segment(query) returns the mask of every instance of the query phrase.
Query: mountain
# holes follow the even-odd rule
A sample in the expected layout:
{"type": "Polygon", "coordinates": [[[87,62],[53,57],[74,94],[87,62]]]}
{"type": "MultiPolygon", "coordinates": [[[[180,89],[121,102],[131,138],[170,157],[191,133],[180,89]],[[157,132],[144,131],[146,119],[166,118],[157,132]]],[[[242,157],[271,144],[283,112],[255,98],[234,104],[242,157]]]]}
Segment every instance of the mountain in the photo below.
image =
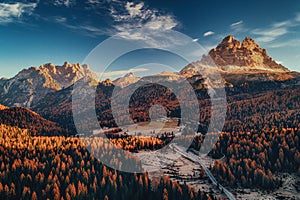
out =
{"type": "Polygon", "coordinates": [[[230,36],[225,37],[217,47],[210,50],[208,55],[203,55],[202,59],[199,61],[189,65],[182,69],[180,73],[185,76],[191,76],[197,73],[198,69],[195,69],[194,65],[203,68],[210,64],[218,67],[219,72],[240,73],[248,73],[246,72],[254,73],[258,72],[259,73],[263,72],[282,73],[290,72],[289,69],[280,64],[276,63],[268,54],[266,50],[261,48],[251,37],[247,37],[241,42],[237,41],[232,35],[228,35],[230,36]]]}
{"type": "MultiPolygon", "coordinates": [[[[84,65],[66,63],[62,66],[57,66],[50,64],[24,70],[13,78],[8,80],[2,79],[0,85],[4,83],[4,87],[0,87],[0,103],[7,105],[20,105],[29,107],[46,119],[55,122],[69,134],[76,134],[76,130],[74,126],[72,114],[72,97],[73,83],[82,77],[86,74],[90,77],[96,76],[84,65]]],[[[228,96],[235,96],[234,99],[242,99],[244,94],[249,95],[266,92],[272,90],[288,89],[299,85],[300,81],[300,75],[296,72],[291,72],[286,68],[272,60],[267,54],[266,50],[260,48],[251,38],[247,38],[241,43],[233,38],[232,36],[228,36],[215,48],[210,51],[211,58],[217,65],[222,77],[217,84],[225,87],[228,96]],[[235,60],[240,61],[235,64],[235,60]]],[[[93,82],[97,85],[96,106],[98,118],[103,126],[110,127],[115,125],[110,108],[110,99],[113,91],[118,91],[118,88],[123,88],[131,84],[138,85],[138,81],[145,82],[148,80],[160,80],[157,82],[173,82],[180,85],[182,79],[181,75],[185,76],[195,90],[201,100],[209,98],[206,91],[207,85],[212,85],[211,81],[203,78],[198,72],[194,65],[205,68],[209,61],[207,56],[203,56],[202,60],[192,63],[181,70],[180,73],[168,72],[163,72],[158,75],[140,78],[131,73],[112,81],[108,79],[101,82],[93,82]]],[[[153,85],[136,91],[136,97],[129,103],[138,110],[143,110],[149,101],[158,102],[157,98],[164,101],[170,100],[170,104],[169,113],[174,116],[178,116],[179,110],[177,99],[169,94],[164,94],[166,89],[153,85]],[[149,98],[151,91],[153,95],[149,98]],[[157,89],[160,93],[156,92],[157,89]]],[[[122,99],[127,90],[117,92],[118,99],[122,99]]],[[[139,112],[137,118],[145,119],[148,117],[141,112],[139,112]]],[[[182,89],[182,95],[187,96],[186,91],[182,89]]],[[[83,106],[83,112],[89,107],[83,106]]],[[[215,82],[213,86],[217,86],[215,82]]]]}
{"type": "Polygon", "coordinates": [[[96,75],[91,71],[87,65],[73,64],[66,62],[61,66],[57,66],[51,63],[45,64],[38,67],[32,67],[28,69],[25,69],[20,72],[14,77],[10,79],[5,79],[3,77],[0,81],[0,103],[10,106],[21,106],[30,108],[34,104],[37,102],[47,94],[56,91],[60,90],[63,88],[68,87],[83,77],[87,76],[97,80],[96,75]]]}
{"type": "Polygon", "coordinates": [[[127,86],[128,85],[132,84],[140,80],[140,77],[136,77],[134,74],[135,73],[130,72],[129,73],[122,77],[115,79],[112,83],[117,86],[122,87],[122,88],[127,86]]]}
{"type": "MultiPolygon", "coordinates": [[[[260,48],[251,38],[247,38],[241,43],[233,38],[233,36],[228,36],[215,48],[209,52],[213,61],[217,63],[223,79],[216,83],[214,82],[213,86],[226,86],[226,91],[228,95],[239,95],[245,93],[254,93],[263,92],[271,90],[291,87],[299,82],[300,78],[299,73],[291,72],[286,68],[272,60],[267,54],[266,50],[260,48]],[[233,63],[238,70],[233,71],[233,63]],[[234,60],[239,60],[239,63],[235,63],[234,60]]],[[[203,79],[194,66],[194,64],[207,70],[208,57],[203,56],[202,60],[191,64],[182,69],[180,73],[168,72],[163,72],[158,75],[140,78],[131,73],[112,81],[108,79],[99,83],[97,93],[97,109],[102,110],[99,119],[107,126],[114,124],[110,111],[110,98],[115,86],[123,88],[131,84],[136,85],[138,81],[142,82],[151,79],[160,80],[157,82],[171,81],[169,82],[180,83],[181,79],[181,75],[185,76],[190,83],[197,92],[201,98],[206,98],[206,93],[205,88],[212,83],[207,79],[203,79]]],[[[32,106],[32,109],[48,120],[54,121],[71,133],[76,131],[72,119],[72,101],[71,96],[72,90],[71,86],[49,94],[43,98],[32,106]]],[[[138,90],[139,97],[134,100],[136,105],[142,109],[144,105],[149,99],[149,92],[158,89],[153,86],[144,90],[138,90]],[[139,102],[142,98],[144,100],[139,102]]],[[[168,99],[169,97],[162,95],[164,93],[161,87],[161,94],[154,94],[153,99],[157,98],[168,99]]],[[[175,106],[170,109],[171,113],[177,113],[179,109],[175,106]]],[[[126,89],[117,94],[121,99],[126,93],[126,89]]],[[[173,98],[171,105],[178,105],[173,98]]]]}
{"type": "Polygon", "coordinates": [[[154,78],[158,81],[167,81],[165,80],[174,81],[179,80],[180,76],[178,73],[172,72],[168,72],[164,71],[159,74],[152,76],[147,76],[140,78],[142,77],[137,77],[131,72],[122,77],[118,78],[111,82],[116,86],[120,86],[119,87],[123,88],[127,86],[135,83],[139,81],[143,81],[149,79],[154,78]]]}
{"type": "Polygon", "coordinates": [[[0,104],[0,110],[3,110],[9,108],[5,106],[3,106],[5,105],[0,104]]]}
{"type": "Polygon", "coordinates": [[[64,135],[65,131],[55,123],[45,119],[38,114],[26,108],[18,107],[1,107],[0,112],[0,124],[5,124],[11,126],[15,126],[24,129],[28,129],[31,134],[34,135],[64,135]]]}

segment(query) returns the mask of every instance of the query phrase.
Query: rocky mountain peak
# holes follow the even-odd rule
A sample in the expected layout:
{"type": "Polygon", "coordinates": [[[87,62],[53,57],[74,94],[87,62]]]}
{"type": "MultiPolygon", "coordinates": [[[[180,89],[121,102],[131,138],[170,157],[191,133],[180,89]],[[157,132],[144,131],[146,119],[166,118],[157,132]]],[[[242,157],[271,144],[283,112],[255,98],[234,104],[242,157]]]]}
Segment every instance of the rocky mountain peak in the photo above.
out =
{"type": "Polygon", "coordinates": [[[133,72],[130,72],[126,74],[122,77],[116,79],[112,82],[113,84],[118,86],[121,87],[125,87],[131,84],[135,83],[140,80],[140,77],[136,77],[133,72]]]}
{"type": "Polygon", "coordinates": [[[186,77],[190,77],[194,75],[199,73],[199,69],[204,70],[209,70],[206,66],[217,66],[219,71],[224,72],[244,73],[265,72],[289,72],[289,69],[280,64],[276,63],[268,54],[266,50],[262,48],[250,37],[246,37],[241,43],[237,40],[231,35],[229,35],[222,40],[216,47],[210,50],[208,55],[203,55],[202,59],[194,63],[188,65],[179,72],[186,77]]]}
{"type": "Polygon", "coordinates": [[[71,66],[71,64],[67,61],[65,61],[63,65],[63,67],[67,68],[71,66]]]}
{"type": "Polygon", "coordinates": [[[245,37],[245,38],[242,42],[241,46],[244,48],[249,49],[247,50],[260,49],[259,45],[251,38],[249,37],[245,37]]]}
{"type": "Polygon", "coordinates": [[[231,35],[224,38],[220,44],[209,52],[209,56],[203,56],[201,62],[207,63],[211,59],[221,70],[228,71],[258,71],[260,70],[278,72],[288,72],[289,70],[285,67],[280,64],[276,63],[271,57],[269,57],[266,50],[261,48],[252,38],[246,37],[241,43],[237,40],[231,35]]]}
{"type": "Polygon", "coordinates": [[[240,48],[241,44],[238,40],[236,40],[232,35],[228,35],[230,36],[225,37],[222,41],[215,49],[216,50],[221,49],[226,50],[224,49],[229,49],[240,48]]]}
{"type": "Polygon", "coordinates": [[[240,42],[236,40],[233,35],[229,35],[224,38],[223,39],[220,44],[230,44],[235,42],[237,42],[235,41],[240,42]]]}
{"type": "Polygon", "coordinates": [[[57,91],[70,86],[80,79],[84,77],[88,77],[94,80],[98,80],[97,76],[91,71],[87,65],[81,65],[78,63],[72,64],[66,61],[62,66],[56,65],[52,63],[48,63],[37,67],[32,67],[25,69],[20,72],[14,77],[10,79],[4,80],[6,79],[0,79],[0,102],[12,106],[22,106],[29,107],[50,92],[57,91]]]}
{"type": "Polygon", "coordinates": [[[134,73],[132,72],[130,72],[128,73],[123,77],[131,78],[129,77],[135,77],[134,73]]]}
{"type": "Polygon", "coordinates": [[[111,81],[112,80],[108,78],[101,82],[103,85],[108,86],[112,85],[114,83],[111,81]]]}

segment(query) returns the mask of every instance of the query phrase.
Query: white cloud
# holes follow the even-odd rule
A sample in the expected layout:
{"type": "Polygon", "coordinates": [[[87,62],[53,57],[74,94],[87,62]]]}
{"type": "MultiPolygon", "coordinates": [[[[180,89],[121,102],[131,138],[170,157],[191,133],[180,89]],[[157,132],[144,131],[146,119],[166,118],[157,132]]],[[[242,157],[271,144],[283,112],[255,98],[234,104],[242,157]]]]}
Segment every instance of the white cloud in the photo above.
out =
{"type": "Polygon", "coordinates": [[[125,7],[128,12],[130,16],[130,17],[141,16],[142,12],[142,8],[144,7],[144,3],[142,2],[135,5],[133,2],[127,2],[125,6],[125,7]]]}
{"type": "Polygon", "coordinates": [[[157,30],[170,30],[177,26],[177,23],[172,16],[168,15],[164,16],[159,16],[153,15],[145,25],[146,28],[157,30]]]}
{"type": "Polygon", "coordinates": [[[291,24],[292,24],[290,20],[285,20],[287,21],[276,22],[272,24],[272,27],[276,28],[285,27],[291,26],[291,24]]]}
{"type": "Polygon", "coordinates": [[[203,36],[205,37],[210,36],[216,34],[212,31],[208,31],[204,33],[203,36]]]}
{"type": "Polygon", "coordinates": [[[248,31],[248,30],[249,29],[245,28],[243,20],[241,20],[236,22],[235,22],[231,24],[230,25],[230,30],[231,28],[230,34],[237,35],[235,34],[244,33],[248,31]]]}
{"type": "Polygon", "coordinates": [[[36,3],[24,3],[19,2],[10,4],[6,3],[0,3],[0,23],[8,23],[18,21],[20,17],[21,17],[24,15],[31,15],[37,5],[36,3]]]}
{"type": "Polygon", "coordinates": [[[290,46],[295,46],[300,44],[298,39],[294,39],[286,40],[283,42],[277,42],[275,41],[280,41],[282,39],[282,35],[283,36],[294,32],[290,28],[299,26],[300,18],[300,13],[296,13],[296,16],[290,19],[284,21],[280,21],[272,23],[269,27],[257,29],[252,30],[252,34],[256,35],[258,37],[254,39],[258,41],[259,42],[266,43],[267,47],[270,48],[276,48],[290,46]]]}
{"type": "Polygon", "coordinates": [[[300,13],[297,13],[295,19],[295,21],[300,22],[300,13]]]}
{"type": "Polygon", "coordinates": [[[55,21],[59,23],[64,23],[68,20],[67,19],[66,17],[61,17],[59,16],[55,18],[55,21]]]}
{"type": "MultiPolygon", "coordinates": [[[[109,26],[100,27],[93,22],[85,19],[81,19],[80,24],[70,21],[68,16],[53,16],[51,19],[65,27],[82,33],[90,37],[96,37],[100,35],[106,35],[110,36],[119,33],[120,36],[128,39],[143,40],[147,39],[145,35],[150,31],[156,31],[158,32],[166,30],[170,30],[179,25],[179,23],[174,16],[154,8],[149,8],[145,3],[140,1],[139,3],[129,1],[117,0],[87,0],[85,5],[81,8],[90,12],[91,8],[96,15],[110,15],[109,19],[101,17],[104,20],[109,20],[107,24],[109,26]],[[131,31],[137,29],[141,31],[131,31]]],[[[52,5],[69,7],[74,6],[79,6],[75,0],[55,0],[52,5]]],[[[44,20],[50,20],[48,18],[44,20]]]]}
{"type": "Polygon", "coordinates": [[[134,69],[126,70],[122,70],[107,72],[105,72],[100,76],[105,77],[111,77],[124,75],[131,72],[135,73],[136,72],[142,72],[147,71],[150,69],[142,68],[132,68],[134,69]]]}
{"type": "Polygon", "coordinates": [[[241,19],[240,21],[232,23],[230,26],[231,27],[239,26],[239,25],[243,24],[243,21],[241,19]]]}
{"type": "Polygon", "coordinates": [[[88,3],[93,4],[99,4],[101,2],[98,0],[88,0],[88,3]]]}
{"type": "Polygon", "coordinates": [[[268,48],[274,48],[289,47],[296,47],[300,45],[300,39],[289,39],[291,40],[287,40],[282,42],[278,42],[274,43],[274,42],[268,45],[267,44],[268,48]]]}
{"type": "Polygon", "coordinates": [[[93,26],[85,25],[81,25],[83,26],[79,26],[79,28],[83,29],[90,32],[99,33],[103,33],[103,30],[93,26]]]}
{"type": "Polygon", "coordinates": [[[283,64],[283,62],[281,61],[275,60],[275,62],[279,64],[283,64]]]}
{"type": "Polygon", "coordinates": [[[169,14],[165,14],[156,9],[151,9],[147,7],[143,2],[139,3],[128,2],[124,2],[120,1],[118,6],[113,7],[109,10],[114,21],[114,25],[113,26],[115,29],[122,37],[130,39],[137,39],[137,40],[145,38],[145,32],[140,33],[136,32],[132,33],[131,30],[134,29],[142,28],[141,30],[145,31],[149,30],[160,31],[170,30],[176,27],[178,24],[177,20],[173,16],[169,14]]]}
{"type": "MultiPolygon", "coordinates": [[[[62,18],[62,20],[66,20],[61,22],[62,25],[67,28],[75,31],[79,31],[83,33],[85,35],[91,37],[95,37],[101,35],[108,35],[113,34],[111,30],[105,29],[103,28],[101,29],[95,26],[89,25],[74,25],[68,24],[66,19],[62,18]]],[[[58,20],[60,20],[59,17],[58,20]]],[[[56,20],[57,22],[57,19],[56,20]]]]}
{"type": "Polygon", "coordinates": [[[287,28],[281,27],[282,28],[278,28],[270,27],[272,28],[260,29],[255,29],[251,32],[259,37],[256,38],[256,40],[259,42],[263,42],[265,43],[270,42],[277,39],[279,37],[288,33],[288,32],[287,28]]]}
{"type": "Polygon", "coordinates": [[[75,1],[71,0],[55,0],[54,3],[55,6],[62,6],[69,7],[75,4],[75,1]]]}
{"type": "Polygon", "coordinates": [[[194,40],[193,38],[193,42],[198,42],[199,40],[199,38],[195,38],[194,40]]]}

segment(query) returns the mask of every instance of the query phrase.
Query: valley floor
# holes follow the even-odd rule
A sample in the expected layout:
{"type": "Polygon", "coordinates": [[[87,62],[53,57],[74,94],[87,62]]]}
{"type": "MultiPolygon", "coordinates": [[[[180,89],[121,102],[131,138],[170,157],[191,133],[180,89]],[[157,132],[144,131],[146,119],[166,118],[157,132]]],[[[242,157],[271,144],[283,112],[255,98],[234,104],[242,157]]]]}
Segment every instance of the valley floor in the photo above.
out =
{"type": "MultiPolygon", "coordinates": [[[[204,191],[211,194],[215,197],[220,198],[227,198],[217,187],[212,184],[207,176],[201,177],[200,173],[201,169],[199,164],[181,156],[169,148],[163,152],[154,154],[149,154],[145,152],[139,152],[137,156],[143,160],[143,166],[145,170],[149,171],[149,175],[151,179],[158,178],[163,174],[171,177],[171,179],[180,183],[184,183],[185,182],[196,190],[204,191]],[[146,156],[147,154],[147,159],[142,159],[146,156]]],[[[283,183],[281,187],[270,192],[257,189],[227,186],[225,186],[228,190],[232,192],[237,199],[259,200],[292,199],[300,199],[300,189],[299,185],[300,181],[300,176],[296,174],[282,173],[275,176],[283,180],[283,183]]],[[[206,158],[201,158],[202,162],[208,167],[213,165],[214,160],[209,157],[204,157],[206,158]]]]}

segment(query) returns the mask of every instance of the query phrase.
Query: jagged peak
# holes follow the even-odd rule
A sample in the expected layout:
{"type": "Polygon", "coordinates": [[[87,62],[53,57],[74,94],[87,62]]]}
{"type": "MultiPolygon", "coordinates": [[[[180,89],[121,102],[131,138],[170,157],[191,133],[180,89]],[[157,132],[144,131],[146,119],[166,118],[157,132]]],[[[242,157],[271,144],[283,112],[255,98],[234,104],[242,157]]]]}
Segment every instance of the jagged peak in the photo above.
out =
{"type": "Polygon", "coordinates": [[[126,78],[132,77],[136,77],[135,76],[133,72],[130,72],[126,74],[123,76],[126,78]]]}
{"type": "Polygon", "coordinates": [[[235,39],[233,35],[229,35],[227,36],[223,39],[221,43],[232,43],[235,39]]]}
{"type": "Polygon", "coordinates": [[[224,38],[218,46],[210,51],[208,56],[204,55],[201,60],[202,63],[212,63],[209,61],[213,61],[221,70],[228,71],[233,71],[237,70],[244,71],[259,71],[263,70],[267,71],[286,72],[290,71],[285,67],[277,63],[268,55],[266,50],[260,47],[253,39],[249,37],[245,37],[241,44],[238,40],[237,40],[231,35],[224,38]]]}
{"type": "Polygon", "coordinates": [[[245,37],[244,41],[243,39],[241,46],[242,44],[242,48],[243,47],[250,50],[257,48],[260,48],[258,44],[251,38],[249,37],[245,37]]]}
{"type": "Polygon", "coordinates": [[[85,69],[90,69],[88,64],[82,64],[82,67],[85,69]]]}
{"type": "Polygon", "coordinates": [[[241,47],[241,43],[237,40],[235,39],[233,35],[230,35],[226,36],[216,48],[212,49],[212,51],[216,51],[218,49],[224,49],[239,48],[241,47]]]}
{"type": "Polygon", "coordinates": [[[63,65],[65,67],[70,67],[72,65],[67,61],[65,61],[63,65]]]}
{"type": "Polygon", "coordinates": [[[20,71],[17,75],[18,76],[22,76],[26,74],[30,74],[33,71],[39,71],[39,73],[52,77],[57,76],[57,78],[65,75],[69,78],[77,76],[82,76],[86,75],[93,76],[91,77],[98,80],[97,76],[92,72],[87,64],[74,63],[72,64],[66,61],[63,65],[56,65],[52,63],[48,63],[38,66],[40,67],[33,66],[27,69],[24,69],[20,71]]]}
{"type": "Polygon", "coordinates": [[[8,108],[10,108],[1,104],[0,105],[0,110],[3,110],[8,108]]]}
{"type": "Polygon", "coordinates": [[[252,37],[246,36],[243,41],[244,42],[249,42],[257,44],[256,43],[254,40],[255,39],[250,38],[252,37]]]}
{"type": "Polygon", "coordinates": [[[108,78],[103,81],[101,82],[105,85],[111,85],[112,84],[112,80],[108,78]]]}
{"type": "Polygon", "coordinates": [[[54,70],[61,69],[59,70],[69,69],[71,68],[75,70],[85,69],[89,69],[88,65],[86,64],[82,64],[82,65],[79,63],[72,63],[72,64],[67,61],[65,61],[63,65],[59,66],[61,65],[56,65],[52,63],[48,63],[41,65],[38,67],[33,67],[37,70],[46,69],[53,71],[54,70]]]}

